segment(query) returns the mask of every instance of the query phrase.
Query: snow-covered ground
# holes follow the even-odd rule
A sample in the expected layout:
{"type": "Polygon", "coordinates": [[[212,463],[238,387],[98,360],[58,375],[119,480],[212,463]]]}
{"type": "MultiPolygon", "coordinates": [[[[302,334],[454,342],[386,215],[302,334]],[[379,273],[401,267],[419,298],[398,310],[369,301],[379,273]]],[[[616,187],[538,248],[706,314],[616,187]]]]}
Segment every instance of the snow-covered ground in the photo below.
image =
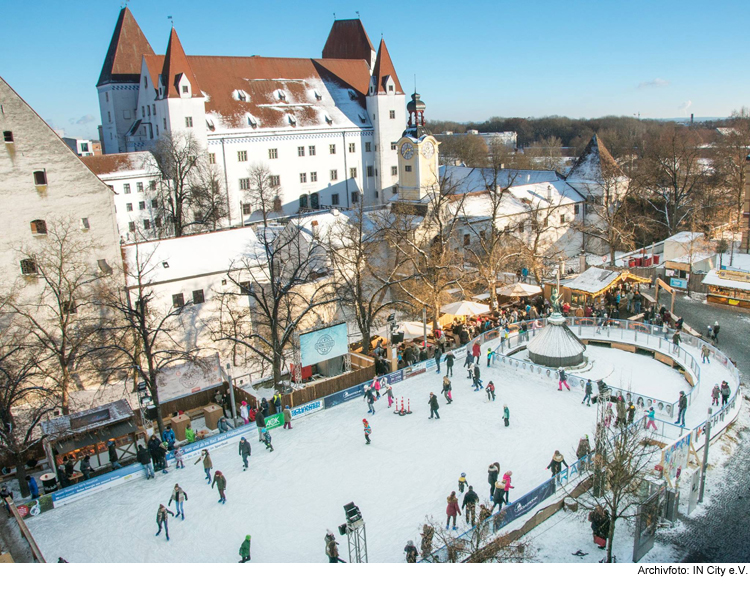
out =
{"type": "MultiPolygon", "coordinates": [[[[335,532],[344,519],[343,505],[353,501],[360,507],[367,525],[367,538],[370,562],[402,562],[405,541],[419,540],[418,529],[427,515],[444,520],[446,496],[456,487],[459,474],[464,471],[484,502],[488,496],[487,465],[499,460],[502,471],[513,470],[513,500],[548,479],[547,463],[557,448],[571,461],[578,441],[583,434],[593,435],[596,408],[581,406],[579,391],[559,393],[554,386],[505,367],[481,368],[484,382],[492,379],[497,387],[497,402],[487,402],[484,391],[474,393],[459,362],[453,380],[454,403],[448,406],[440,396],[440,420],[428,420],[428,392],[440,393],[442,376],[432,371],[395,385],[396,395],[410,398],[413,414],[401,418],[388,410],[385,398],[376,403],[376,413],[371,419],[362,400],[352,401],[295,422],[293,431],[273,430],[275,452],[266,452],[253,431],[250,436],[253,452],[249,470],[243,473],[236,443],[213,451],[213,466],[225,473],[228,483],[226,506],[217,503],[218,493],[207,485],[200,465],[187,464],[186,470],[174,470],[151,481],[140,480],[117,487],[32,518],[27,522],[46,557],[62,556],[73,562],[229,562],[238,560],[238,548],[247,533],[253,536],[253,562],[326,562],[323,537],[327,528],[335,532]],[[186,521],[170,519],[171,542],[156,536],[155,516],[159,503],[166,504],[176,482],[188,493],[186,521]],[[370,418],[373,444],[365,445],[361,421],[370,418]],[[501,420],[503,403],[510,407],[510,428],[504,428],[501,420]]],[[[599,367],[616,367],[623,385],[658,387],[671,394],[687,385],[677,371],[651,359],[620,351],[590,347],[599,367]]],[[[346,560],[346,540],[337,535],[342,556],[346,560]]]]}

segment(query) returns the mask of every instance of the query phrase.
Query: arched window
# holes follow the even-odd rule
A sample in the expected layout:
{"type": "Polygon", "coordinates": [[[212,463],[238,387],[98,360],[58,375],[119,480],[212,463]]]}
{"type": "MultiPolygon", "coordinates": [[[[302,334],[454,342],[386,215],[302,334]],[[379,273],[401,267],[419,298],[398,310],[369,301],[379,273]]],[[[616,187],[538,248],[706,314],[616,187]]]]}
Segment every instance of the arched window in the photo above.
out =
{"type": "Polygon", "coordinates": [[[299,196],[299,205],[300,209],[307,208],[308,206],[308,194],[304,194],[299,196]]]}
{"type": "Polygon", "coordinates": [[[319,207],[319,197],[318,193],[312,193],[310,196],[310,207],[313,209],[318,209],[319,207]]]}

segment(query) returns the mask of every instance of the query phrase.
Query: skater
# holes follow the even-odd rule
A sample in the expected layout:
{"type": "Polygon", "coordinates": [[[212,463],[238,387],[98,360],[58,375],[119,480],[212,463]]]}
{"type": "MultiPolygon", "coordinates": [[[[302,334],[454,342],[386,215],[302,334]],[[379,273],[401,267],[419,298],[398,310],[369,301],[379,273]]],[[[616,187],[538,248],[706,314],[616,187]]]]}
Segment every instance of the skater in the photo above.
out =
{"type": "MultiPolygon", "coordinates": [[[[117,451],[114,440],[110,440],[108,443],[108,457],[113,471],[114,470],[122,468],[122,465],[118,461],[117,451]]],[[[171,433],[174,435],[174,432],[171,433]]]]}
{"type": "Polygon", "coordinates": [[[495,387],[493,382],[489,381],[487,386],[485,390],[486,390],[488,401],[495,401],[495,387]]]}
{"type": "Polygon", "coordinates": [[[32,500],[39,498],[39,490],[38,485],[34,477],[28,474],[25,478],[29,488],[32,500]]]}
{"type": "Polygon", "coordinates": [[[329,560],[329,563],[342,563],[346,562],[339,557],[338,548],[337,549],[338,544],[335,540],[335,536],[332,532],[328,531],[325,537],[326,547],[326,554],[329,560]]]}
{"type": "Polygon", "coordinates": [[[375,396],[372,389],[370,389],[366,392],[365,396],[367,401],[368,409],[368,414],[370,413],[375,414],[374,405],[375,400],[375,396]]]}
{"type": "Polygon", "coordinates": [[[712,396],[712,406],[715,405],[719,406],[720,405],[719,401],[720,391],[719,385],[720,384],[716,383],[712,391],[711,398],[712,396]]]}
{"type": "Polygon", "coordinates": [[[175,517],[182,516],[182,520],[186,519],[185,518],[184,505],[184,501],[188,500],[188,497],[184,490],[178,485],[180,484],[175,484],[168,506],[174,501],[176,505],[176,512],[175,517]]]}
{"type": "Polygon", "coordinates": [[[153,469],[151,456],[148,451],[142,445],[138,445],[138,450],[136,456],[137,461],[142,465],[146,473],[148,480],[155,477],[154,469],[153,469]]]}
{"type": "Polygon", "coordinates": [[[367,420],[368,419],[363,419],[364,437],[365,435],[366,443],[368,446],[371,442],[370,437],[372,430],[367,420]]]}
{"type": "Polygon", "coordinates": [[[588,518],[591,523],[591,527],[593,534],[594,543],[601,549],[605,549],[606,547],[610,526],[610,519],[608,511],[601,506],[597,506],[594,510],[590,512],[588,518]]]}
{"type": "Polygon", "coordinates": [[[446,375],[443,379],[443,383],[442,392],[448,404],[452,404],[452,392],[451,394],[452,386],[451,382],[446,375]]]}
{"type": "Polygon", "coordinates": [[[560,450],[555,450],[553,457],[549,464],[548,463],[547,469],[550,469],[552,473],[552,476],[555,476],[561,472],[562,466],[564,464],[567,470],[568,466],[563,455],[558,451],[560,450]]]}
{"type": "Polygon", "coordinates": [[[268,450],[273,453],[274,449],[271,442],[272,440],[271,436],[269,432],[266,428],[262,428],[262,441],[265,445],[267,450],[268,450]]]}
{"type": "Polygon", "coordinates": [[[502,479],[504,494],[504,502],[506,505],[509,504],[509,490],[514,487],[511,485],[512,471],[509,471],[504,474],[502,479]]]}
{"type": "Polygon", "coordinates": [[[472,372],[473,383],[475,391],[479,391],[483,386],[482,382],[480,378],[480,370],[479,366],[476,362],[473,366],[473,374],[472,372]]]}
{"type": "Polygon", "coordinates": [[[491,513],[494,512],[496,506],[500,507],[499,511],[501,511],[504,500],[505,495],[504,486],[501,480],[498,480],[495,484],[494,491],[492,497],[493,504],[490,510],[491,513]]]}
{"type": "Polygon", "coordinates": [[[388,408],[391,408],[392,405],[394,400],[392,388],[390,385],[388,385],[386,391],[387,398],[388,402],[388,408]]]}
{"type": "Polygon", "coordinates": [[[287,429],[291,430],[292,428],[291,424],[292,420],[292,414],[289,405],[286,405],[284,409],[283,414],[284,424],[283,429],[287,429]]]}
{"type": "Polygon", "coordinates": [[[262,431],[265,427],[265,417],[264,413],[259,409],[256,414],[255,420],[257,429],[259,436],[259,442],[262,442],[262,431]]]}
{"type": "Polygon", "coordinates": [[[452,350],[447,352],[445,356],[446,372],[446,377],[453,377],[453,368],[455,360],[455,355],[452,350]]]}
{"type": "Polygon", "coordinates": [[[181,445],[177,444],[175,448],[174,454],[175,462],[176,462],[175,467],[177,469],[184,469],[184,452],[181,445]]]}
{"type": "Polygon", "coordinates": [[[631,401],[628,406],[627,411],[627,424],[629,425],[633,424],[636,410],[636,408],[635,404],[631,401]]]}
{"type": "Polygon", "coordinates": [[[211,458],[208,450],[203,450],[198,458],[193,464],[197,464],[202,461],[204,470],[206,475],[206,479],[210,485],[211,479],[210,471],[213,467],[211,458]]]}
{"type": "Polygon", "coordinates": [[[156,520],[158,527],[158,532],[154,535],[158,536],[161,532],[163,527],[165,531],[166,541],[170,540],[169,536],[168,527],[168,515],[175,515],[161,503],[157,512],[156,520]]]}
{"type": "Polygon", "coordinates": [[[720,391],[722,400],[721,407],[725,406],[728,402],[731,394],[731,390],[727,381],[722,381],[720,391]]]}
{"type": "Polygon", "coordinates": [[[404,551],[406,554],[406,563],[416,563],[418,555],[418,551],[412,540],[409,540],[405,546],[404,551]]]}
{"type": "Polygon", "coordinates": [[[421,555],[423,559],[427,558],[432,552],[432,542],[434,534],[434,528],[428,524],[424,524],[422,533],[419,535],[422,537],[421,544],[421,555]]]}
{"type": "Polygon", "coordinates": [[[713,340],[715,344],[718,344],[718,337],[720,329],[720,327],[718,321],[715,321],[713,328],[713,340]]]}
{"type": "Polygon", "coordinates": [[[478,521],[480,524],[487,520],[491,515],[491,512],[484,504],[480,504],[479,508],[479,512],[478,521]]]}
{"type": "Polygon", "coordinates": [[[503,410],[503,419],[505,427],[509,427],[509,410],[507,406],[508,405],[504,405],[503,410]]]}
{"type": "Polygon", "coordinates": [[[430,392],[429,404],[430,408],[430,415],[429,419],[432,419],[434,416],[436,419],[440,419],[438,411],[439,407],[437,398],[434,393],[430,392]]]}
{"type": "Polygon", "coordinates": [[[680,332],[678,329],[673,335],[672,340],[672,353],[674,354],[678,353],[681,339],[680,332]]]}
{"type": "Polygon", "coordinates": [[[220,496],[219,503],[224,504],[226,503],[226,497],[225,493],[226,487],[226,479],[221,471],[217,470],[215,473],[213,482],[211,486],[212,490],[216,484],[220,496]]]}
{"type": "Polygon", "coordinates": [[[500,467],[499,463],[495,462],[489,466],[488,471],[488,482],[490,486],[490,498],[492,498],[495,489],[495,485],[498,479],[500,467]]]}
{"type": "Polygon", "coordinates": [[[450,525],[451,517],[453,521],[453,530],[457,530],[456,521],[457,515],[461,515],[461,512],[455,490],[454,492],[453,490],[450,495],[447,499],[447,503],[446,514],[447,515],[446,530],[448,530],[450,525]]]}
{"type": "MultiPolygon", "coordinates": [[[[463,367],[469,369],[469,373],[471,371],[471,367],[474,361],[474,358],[470,351],[467,350],[465,361],[463,367]]],[[[471,375],[468,376],[471,377],[471,375]]]]}
{"type": "Polygon", "coordinates": [[[477,493],[473,490],[473,486],[469,486],[462,503],[462,507],[465,511],[465,516],[467,525],[475,526],[475,520],[476,504],[480,501],[477,493]]]}
{"type": "Polygon", "coordinates": [[[435,348],[433,357],[436,363],[437,368],[436,373],[440,375],[440,361],[442,356],[442,352],[439,346],[436,346],[435,348]]]}
{"type": "Polygon", "coordinates": [[[473,361],[477,363],[480,361],[481,353],[481,347],[478,339],[473,343],[472,350],[473,361]]]}
{"type": "Polygon", "coordinates": [[[646,427],[647,431],[651,426],[655,432],[658,431],[657,427],[655,423],[655,412],[653,408],[654,407],[650,407],[648,411],[646,411],[646,416],[647,420],[646,427]]]}
{"type": "Polygon", "coordinates": [[[591,379],[588,379],[585,388],[585,395],[583,400],[581,404],[586,403],[589,407],[591,404],[591,398],[593,390],[593,385],[591,379]]]}
{"type": "Polygon", "coordinates": [[[583,459],[591,453],[590,443],[589,440],[588,435],[584,435],[580,440],[576,451],[576,455],[579,461],[583,459]]]}
{"type": "Polygon", "coordinates": [[[466,478],[466,474],[462,472],[458,480],[458,485],[459,493],[463,493],[464,492],[464,488],[468,486],[467,480],[466,478]]]}
{"type": "Polygon", "coordinates": [[[684,428],[685,426],[685,416],[687,408],[687,398],[684,391],[680,391],[678,403],[678,414],[677,421],[674,423],[679,425],[684,428]]]}
{"type": "Polygon", "coordinates": [[[243,471],[247,470],[248,466],[248,459],[251,455],[251,447],[249,443],[245,437],[241,437],[238,448],[238,453],[241,457],[243,462],[243,471]]]}
{"type": "Polygon", "coordinates": [[[153,462],[154,470],[160,470],[160,446],[161,442],[154,433],[149,439],[148,444],[148,450],[151,456],[153,462]]]}
{"type": "Polygon", "coordinates": [[[702,363],[706,363],[710,364],[710,351],[706,344],[703,344],[701,348],[701,355],[702,363]]]}
{"type": "Polygon", "coordinates": [[[626,422],[626,410],[624,401],[622,396],[618,396],[616,403],[616,418],[615,427],[623,427],[626,422]]]}
{"type": "Polygon", "coordinates": [[[612,403],[608,401],[607,407],[604,414],[604,419],[605,427],[608,428],[610,427],[612,419],[614,415],[614,413],[612,409],[612,403]]]}
{"type": "Polygon", "coordinates": [[[488,348],[487,351],[487,367],[490,367],[492,360],[494,356],[494,352],[492,348],[488,348]]]}
{"type": "Polygon", "coordinates": [[[238,563],[245,563],[251,560],[251,535],[246,535],[244,540],[240,547],[239,552],[241,559],[238,563]]]}
{"type": "Polygon", "coordinates": [[[562,391],[563,384],[570,392],[570,388],[567,382],[567,375],[564,369],[561,366],[558,370],[558,379],[559,381],[558,386],[558,391],[562,391]]]}
{"type": "Polygon", "coordinates": [[[246,401],[243,400],[241,403],[240,412],[241,417],[245,425],[249,424],[249,409],[246,401]]]}

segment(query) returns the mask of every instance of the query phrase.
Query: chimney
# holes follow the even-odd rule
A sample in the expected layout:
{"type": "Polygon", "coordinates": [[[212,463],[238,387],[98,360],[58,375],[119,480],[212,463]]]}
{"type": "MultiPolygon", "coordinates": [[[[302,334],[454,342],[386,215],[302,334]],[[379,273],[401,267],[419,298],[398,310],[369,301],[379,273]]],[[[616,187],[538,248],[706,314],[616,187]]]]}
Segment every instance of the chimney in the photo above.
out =
{"type": "Polygon", "coordinates": [[[693,125],[694,121],[694,114],[691,113],[690,118],[690,124],[693,125]]]}

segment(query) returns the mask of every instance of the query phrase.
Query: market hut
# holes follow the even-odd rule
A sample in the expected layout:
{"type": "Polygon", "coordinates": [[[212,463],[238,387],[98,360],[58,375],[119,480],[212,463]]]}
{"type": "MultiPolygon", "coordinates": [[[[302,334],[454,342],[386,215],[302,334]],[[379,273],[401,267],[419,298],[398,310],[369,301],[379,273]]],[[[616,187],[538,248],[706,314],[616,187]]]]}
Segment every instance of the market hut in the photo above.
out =
{"type": "MultiPolygon", "coordinates": [[[[625,283],[638,284],[650,284],[650,279],[637,276],[625,270],[608,270],[595,267],[591,267],[574,278],[566,281],[561,285],[562,297],[564,301],[574,306],[583,306],[588,302],[592,302],[610,290],[616,288],[625,283]]],[[[551,292],[552,284],[546,284],[545,289],[546,297],[551,292]]]]}

